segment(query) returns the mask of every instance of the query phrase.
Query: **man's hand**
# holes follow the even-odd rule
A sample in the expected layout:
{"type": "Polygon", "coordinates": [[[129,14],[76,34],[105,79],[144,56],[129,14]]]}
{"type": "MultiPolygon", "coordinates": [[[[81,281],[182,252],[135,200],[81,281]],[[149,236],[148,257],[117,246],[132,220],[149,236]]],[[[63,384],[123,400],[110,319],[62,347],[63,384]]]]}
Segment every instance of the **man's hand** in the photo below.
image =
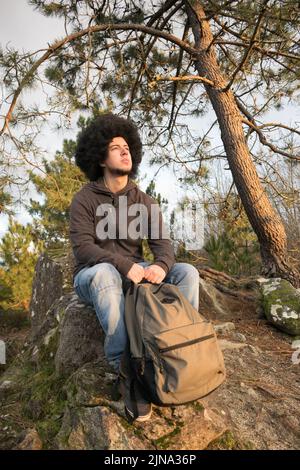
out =
{"type": "Polygon", "coordinates": [[[135,263],[128,272],[126,276],[129,279],[135,283],[139,283],[144,277],[144,268],[138,264],[136,263],[135,263]]]}
{"type": "Polygon", "coordinates": [[[166,273],[163,268],[157,265],[154,264],[149,266],[144,269],[144,275],[145,279],[152,283],[158,284],[162,282],[166,275],[166,273]]]}

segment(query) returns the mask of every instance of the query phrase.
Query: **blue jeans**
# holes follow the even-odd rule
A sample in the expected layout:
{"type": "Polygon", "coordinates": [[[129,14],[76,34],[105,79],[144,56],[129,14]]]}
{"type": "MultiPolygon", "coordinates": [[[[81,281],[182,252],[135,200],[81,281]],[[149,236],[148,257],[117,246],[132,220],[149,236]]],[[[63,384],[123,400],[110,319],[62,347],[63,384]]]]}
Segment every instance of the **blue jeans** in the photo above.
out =
{"type": "MultiPolygon", "coordinates": [[[[124,295],[122,286],[122,277],[117,269],[111,263],[100,263],[90,267],[83,268],[74,278],[74,287],[75,291],[81,300],[94,307],[99,321],[104,331],[105,335],[104,351],[109,364],[118,372],[121,357],[126,345],[127,335],[124,318],[124,295]]],[[[163,281],[177,286],[194,308],[198,311],[199,297],[199,273],[195,267],[187,263],[175,263],[163,281]]],[[[146,262],[137,263],[145,267],[151,263],[146,262]]]]}

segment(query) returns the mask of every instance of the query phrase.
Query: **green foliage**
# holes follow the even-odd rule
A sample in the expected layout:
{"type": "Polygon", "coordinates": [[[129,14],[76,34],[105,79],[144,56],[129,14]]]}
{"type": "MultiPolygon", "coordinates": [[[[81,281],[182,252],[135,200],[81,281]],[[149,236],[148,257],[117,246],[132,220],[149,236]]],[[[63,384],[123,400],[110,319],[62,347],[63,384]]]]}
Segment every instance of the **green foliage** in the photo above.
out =
{"type": "Polygon", "coordinates": [[[161,194],[156,192],[155,189],[155,184],[154,180],[151,180],[145,191],[146,193],[147,194],[158,202],[159,206],[161,206],[164,204],[168,204],[168,200],[166,198],[162,198],[161,194]]]}
{"type": "Polygon", "coordinates": [[[4,214],[13,215],[14,212],[11,208],[12,202],[12,198],[10,194],[6,191],[5,190],[5,185],[6,183],[5,179],[0,177],[0,214],[4,214]]]}
{"type": "Polygon", "coordinates": [[[145,238],[143,241],[142,239],[142,247],[144,260],[150,262],[151,264],[154,260],[154,256],[150,249],[148,242],[145,238]]]}
{"type": "Polygon", "coordinates": [[[0,303],[4,301],[8,301],[12,296],[12,289],[7,283],[4,278],[5,274],[5,273],[4,269],[0,267],[0,303]]]}
{"type": "Polygon", "coordinates": [[[249,441],[242,441],[235,435],[230,431],[226,431],[220,438],[218,438],[210,443],[206,450],[254,450],[255,448],[253,443],[249,441]]]}
{"type": "Polygon", "coordinates": [[[17,309],[28,309],[30,300],[34,270],[37,259],[43,248],[43,242],[35,238],[31,225],[24,226],[17,222],[10,216],[8,230],[3,237],[0,243],[0,255],[1,259],[0,278],[0,283],[2,290],[1,308],[6,309],[12,308],[17,309]]]}
{"type": "Polygon", "coordinates": [[[60,429],[62,423],[62,419],[67,399],[65,391],[63,387],[65,382],[65,378],[61,376],[57,376],[54,367],[52,360],[52,364],[48,363],[42,365],[39,372],[27,366],[24,370],[22,379],[23,384],[21,396],[22,412],[25,418],[33,420],[43,443],[43,449],[46,449],[53,444],[53,439],[60,429]]]}
{"type": "Polygon", "coordinates": [[[260,266],[259,247],[256,237],[251,227],[238,197],[234,195],[227,199],[226,203],[222,206],[217,215],[219,222],[219,232],[215,234],[211,233],[204,247],[208,254],[213,268],[220,271],[224,271],[233,275],[250,275],[259,271],[260,266]]]}
{"type": "Polygon", "coordinates": [[[192,256],[190,252],[186,249],[186,245],[185,241],[180,241],[177,248],[176,255],[176,261],[179,262],[189,262],[192,260],[192,256]]]}
{"type": "MultiPolygon", "coordinates": [[[[168,204],[168,200],[164,198],[162,198],[161,194],[156,192],[155,188],[155,184],[154,180],[152,180],[147,187],[145,191],[149,196],[156,200],[162,210],[162,206],[168,204]]],[[[147,240],[145,238],[142,242],[142,243],[143,254],[145,261],[149,261],[151,264],[154,260],[154,257],[151,251],[147,240]]]]}
{"type": "MultiPolygon", "coordinates": [[[[23,226],[10,217],[8,230],[2,239],[0,246],[1,265],[0,270],[0,307],[12,311],[28,309],[31,296],[32,282],[37,258],[42,251],[65,250],[69,243],[69,207],[74,194],[79,190],[86,179],[79,169],[74,163],[73,159],[76,143],[72,140],[64,140],[62,152],[57,152],[52,161],[43,160],[43,168],[44,176],[36,175],[32,171],[28,172],[30,180],[34,185],[37,193],[43,197],[43,202],[30,199],[27,209],[34,218],[32,225],[23,226]]],[[[89,120],[80,117],[78,124],[82,129],[89,120]]],[[[12,202],[8,196],[3,196],[7,203],[12,202]]]]}
{"type": "Polygon", "coordinates": [[[24,327],[30,326],[30,320],[28,316],[28,312],[22,309],[20,310],[13,309],[15,310],[0,310],[0,328],[15,328],[20,329],[24,327]]]}
{"type": "MultiPolygon", "coordinates": [[[[96,114],[106,109],[132,118],[147,133],[151,143],[150,150],[160,164],[176,162],[177,168],[188,169],[186,178],[180,172],[178,179],[187,185],[209,185],[210,170],[203,163],[223,156],[223,148],[218,149],[217,153],[207,146],[210,130],[203,120],[191,123],[189,117],[203,116],[211,109],[201,81],[192,83],[188,80],[172,81],[170,77],[195,75],[195,57],[174,43],[140,31],[113,30],[108,26],[105,30],[75,38],[53,53],[40,69],[27,76],[25,86],[39,85],[46,78],[54,87],[54,94],[49,101],[51,110],[69,118],[77,110],[83,109],[96,114]]],[[[235,75],[231,90],[251,115],[261,124],[267,112],[297,101],[299,92],[299,27],[299,3],[292,0],[261,2],[246,1],[203,2],[204,11],[209,21],[213,37],[212,45],[220,68],[227,80],[235,75]],[[259,25],[253,44],[248,43],[259,25]]],[[[184,5],[162,2],[152,3],[153,11],[143,2],[120,0],[112,6],[111,2],[65,0],[30,0],[30,4],[44,15],[61,17],[69,33],[75,33],[89,26],[125,23],[140,23],[182,38],[186,44],[194,45],[194,40],[185,28],[188,24],[187,10],[184,5]]],[[[57,154],[54,166],[44,164],[47,176],[43,177],[31,174],[31,180],[45,199],[44,204],[32,200],[31,213],[36,216],[35,231],[49,245],[62,244],[66,241],[68,206],[72,192],[82,184],[81,178],[63,152],[57,154]],[[76,182],[70,187],[70,173],[76,182]]],[[[252,269],[251,264],[256,255],[255,240],[247,240],[253,233],[243,226],[234,232],[236,226],[224,223],[210,242],[212,263],[225,268],[231,263],[231,269],[235,272],[252,269]]],[[[0,52],[0,65],[7,94],[3,96],[3,104],[10,102],[11,92],[17,89],[39,53],[20,52],[8,47],[0,52]]],[[[19,105],[13,111],[12,123],[18,127],[21,142],[10,141],[23,156],[34,155],[34,136],[45,118],[45,113],[19,105]]],[[[297,141],[290,150],[287,146],[288,136],[296,137],[296,133],[275,127],[261,129],[266,141],[296,155],[297,141]]],[[[254,138],[253,128],[247,135],[249,146],[256,150],[254,138]]],[[[0,194],[0,208],[7,206],[7,196],[0,194]]],[[[4,139],[1,151],[11,156],[4,139]]],[[[7,158],[9,166],[12,158],[7,158]]]]}
{"type": "Polygon", "coordinates": [[[56,152],[55,158],[51,162],[43,161],[45,176],[40,176],[30,172],[30,179],[34,185],[37,192],[44,197],[44,202],[35,201],[30,199],[29,213],[35,217],[33,225],[35,231],[40,239],[44,241],[46,248],[65,246],[69,238],[68,234],[69,224],[69,207],[74,194],[81,188],[86,179],[78,167],[74,164],[73,159],[76,143],[72,140],[65,140],[63,144],[63,148],[62,152],[56,152]]]}

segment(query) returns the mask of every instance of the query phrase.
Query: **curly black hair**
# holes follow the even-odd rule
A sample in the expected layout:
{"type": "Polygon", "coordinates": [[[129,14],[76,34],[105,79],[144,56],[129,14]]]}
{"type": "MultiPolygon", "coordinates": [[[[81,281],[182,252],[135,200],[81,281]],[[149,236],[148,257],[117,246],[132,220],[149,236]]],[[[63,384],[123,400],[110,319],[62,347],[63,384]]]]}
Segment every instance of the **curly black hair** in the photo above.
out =
{"type": "Polygon", "coordinates": [[[119,136],[124,138],[129,146],[132,159],[132,169],[129,176],[134,179],[137,175],[139,165],[142,159],[142,143],[140,139],[136,125],[130,120],[121,117],[112,113],[106,113],[95,118],[89,123],[87,127],[82,130],[77,139],[77,145],[75,153],[75,160],[77,165],[84,173],[90,181],[95,181],[101,176],[103,176],[104,168],[99,165],[106,160],[108,153],[108,146],[112,139],[119,136]]]}

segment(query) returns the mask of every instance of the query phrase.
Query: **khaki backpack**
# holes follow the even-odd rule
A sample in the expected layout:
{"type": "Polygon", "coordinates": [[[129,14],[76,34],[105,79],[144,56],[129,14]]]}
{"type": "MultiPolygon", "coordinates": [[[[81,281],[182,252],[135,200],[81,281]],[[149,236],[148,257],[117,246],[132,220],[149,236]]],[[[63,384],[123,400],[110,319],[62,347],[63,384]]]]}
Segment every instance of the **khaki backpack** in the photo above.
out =
{"type": "Polygon", "coordinates": [[[177,405],[186,403],[205,396],[220,385],[225,380],[225,369],[223,357],[212,324],[194,309],[185,297],[175,285],[164,283],[159,284],[143,283],[137,284],[131,283],[130,288],[126,290],[125,303],[125,318],[129,341],[127,354],[130,358],[130,367],[135,378],[142,387],[145,394],[152,403],[159,405],[177,405]]]}

